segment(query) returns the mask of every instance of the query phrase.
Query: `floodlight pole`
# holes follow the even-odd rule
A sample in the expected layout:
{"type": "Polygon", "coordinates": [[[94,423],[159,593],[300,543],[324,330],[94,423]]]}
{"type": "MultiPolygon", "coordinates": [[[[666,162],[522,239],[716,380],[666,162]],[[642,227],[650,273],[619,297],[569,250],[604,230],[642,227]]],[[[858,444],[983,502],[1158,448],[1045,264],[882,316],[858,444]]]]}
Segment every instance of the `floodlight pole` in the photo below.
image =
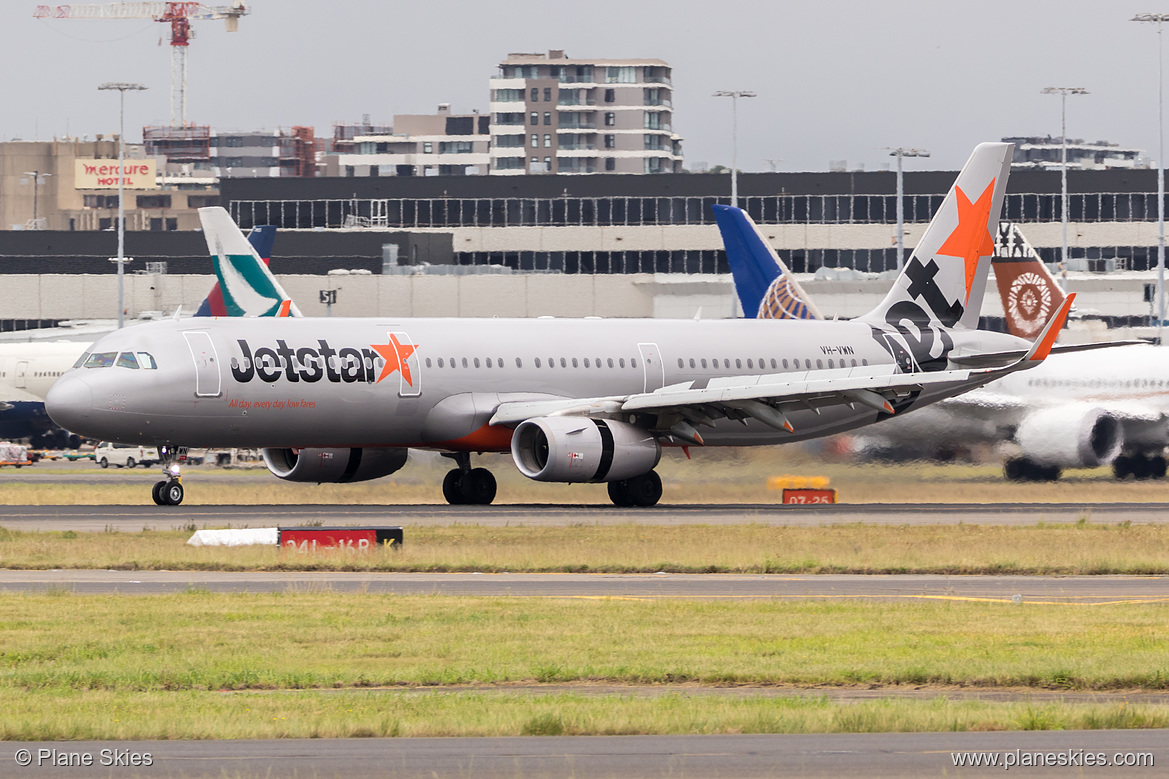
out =
{"type": "Polygon", "coordinates": [[[120,330],[124,324],[124,266],[125,262],[124,243],[124,99],[126,90],[139,91],[147,89],[144,85],[133,83],[111,82],[99,85],[98,90],[117,90],[120,94],[119,153],[118,178],[118,241],[117,274],[118,302],[117,325],[120,330]]]}
{"type": "Polygon", "coordinates": [[[39,183],[43,180],[53,174],[43,173],[39,171],[28,171],[23,174],[33,178],[34,192],[34,211],[32,225],[33,230],[39,229],[38,212],[38,207],[39,183]]]}
{"type": "Polygon", "coordinates": [[[907,157],[930,157],[930,152],[914,148],[899,148],[890,149],[890,156],[895,156],[897,160],[896,179],[896,217],[897,221],[896,236],[896,266],[899,271],[904,267],[904,239],[903,182],[903,173],[902,158],[907,157]]]}
{"type": "Polygon", "coordinates": [[[1079,87],[1047,87],[1041,90],[1041,94],[1059,94],[1061,98],[1061,211],[1062,233],[1062,247],[1061,262],[1065,272],[1068,266],[1068,218],[1067,161],[1066,115],[1066,96],[1071,95],[1084,95],[1089,94],[1087,90],[1079,87]]]}
{"type": "Polygon", "coordinates": [[[1156,23],[1158,42],[1158,228],[1158,254],[1156,287],[1157,331],[1157,342],[1161,342],[1161,332],[1165,318],[1165,236],[1164,221],[1165,199],[1164,168],[1164,121],[1163,94],[1164,74],[1162,60],[1163,47],[1162,42],[1162,26],[1165,21],[1169,21],[1169,14],[1138,14],[1129,21],[1156,23]]]}
{"type": "Polygon", "coordinates": [[[756,93],[752,91],[731,91],[722,90],[714,92],[712,96],[719,97],[730,97],[732,101],[732,154],[731,177],[731,207],[737,207],[737,99],[741,97],[746,98],[756,97],[756,93]]]}

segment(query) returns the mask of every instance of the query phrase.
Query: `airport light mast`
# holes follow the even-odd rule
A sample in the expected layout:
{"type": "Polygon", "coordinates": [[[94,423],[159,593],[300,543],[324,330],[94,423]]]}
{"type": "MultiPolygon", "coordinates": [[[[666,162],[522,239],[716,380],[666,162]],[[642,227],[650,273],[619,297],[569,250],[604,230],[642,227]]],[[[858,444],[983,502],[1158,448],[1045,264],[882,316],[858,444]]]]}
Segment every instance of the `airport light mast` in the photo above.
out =
{"type": "Polygon", "coordinates": [[[124,154],[124,98],[126,91],[141,91],[148,88],[140,84],[132,83],[111,82],[100,85],[98,90],[118,90],[120,95],[119,154],[118,177],[118,240],[117,275],[118,301],[117,325],[120,330],[124,324],[124,266],[126,262],[124,248],[124,185],[125,177],[124,154]]]}
{"type": "Polygon", "coordinates": [[[1134,16],[1130,21],[1156,24],[1158,43],[1158,229],[1158,254],[1156,292],[1155,290],[1158,342],[1161,342],[1161,331],[1165,318],[1165,229],[1164,224],[1165,212],[1164,153],[1164,120],[1163,97],[1164,74],[1162,60],[1163,47],[1162,42],[1162,27],[1164,22],[1169,21],[1169,14],[1158,14],[1146,13],[1134,16]]]}
{"type": "Polygon", "coordinates": [[[737,206],[737,98],[756,98],[756,93],[752,91],[733,91],[721,90],[713,93],[713,97],[730,97],[732,101],[732,154],[731,177],[731,199],[730,204],[733,208],[737,206]]]}
{"type": "Polygon", "coordinates": [[[896,182],[896,216],[897,220],[896,237],[896,266],[899,271],[903,268],[904,260],[904,220],[903,197],[903,173],[902,158],[907,157],[930,157],[930,151],[914,148],[899,148],[889,148],[890,156],[897,157],[896,182]]]}
{"type": "Polygon", "coordinates": [[[1041,94],[1059,94],[1061,98],[1061,201],[1062,247],[1061,262],[1065,274],[1068,266],[1068,201],[1067,178],[1067,149],[1066,126],[1066,99],[1068,95],[1086,95],[1090,93],[1085,89],[1078,87],[1047,87],[1041,90],[1041,94]]]}
{"type": "Polygon", "coordinates": [[[40,222],[38,215],[38,201],[39,187],[40,183],[53,174],[43,172],[39,171],[27,171],[23,175],[31,177],[34,189],[34,199],[33,218],[31,223],[31,229],[37,230],[41,229],[40,222]]]}

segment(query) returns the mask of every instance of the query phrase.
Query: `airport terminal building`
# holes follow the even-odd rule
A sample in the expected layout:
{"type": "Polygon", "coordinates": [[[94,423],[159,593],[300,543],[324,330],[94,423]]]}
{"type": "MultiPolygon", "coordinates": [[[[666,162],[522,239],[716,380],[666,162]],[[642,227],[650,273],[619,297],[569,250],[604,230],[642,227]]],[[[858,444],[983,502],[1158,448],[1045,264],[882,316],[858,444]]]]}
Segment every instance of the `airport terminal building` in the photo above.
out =
{"type": "MultiPolygon", "coordinates": [[[[244,229],[257,224],[274,224],[284,230],[337,230],[362,229],[450,233],[455,263],[466,266],[501,265],[518,271],[577,273],[721,273],[728,272],[710,205],[729,202],[729,176],[716,174],[687,174],[671,176],[550,176],[528,177],[281,179],[224,180],[222,190],[223,203],[244,229]]],[[[895,173],[883,172],[750,173],[739,176],[740,203],[765,230],[778,253],[796,273],[813,273],[823,267],[878,272],[895,267],[895,173]]],[[[1071,170],[1069,174],[1069,271],[1144,271],[1156,265],[1156,171],[1147,169],[1071,170]]],[[[1045,261],[1058,262],[1061,244],[1059,171],[1026,169],[1013,171],[1002,218],[1019,224],[1045,261]]],[[[906,246],[911,248],[954,180],[954,171],[905,173],[906,246]]]]}

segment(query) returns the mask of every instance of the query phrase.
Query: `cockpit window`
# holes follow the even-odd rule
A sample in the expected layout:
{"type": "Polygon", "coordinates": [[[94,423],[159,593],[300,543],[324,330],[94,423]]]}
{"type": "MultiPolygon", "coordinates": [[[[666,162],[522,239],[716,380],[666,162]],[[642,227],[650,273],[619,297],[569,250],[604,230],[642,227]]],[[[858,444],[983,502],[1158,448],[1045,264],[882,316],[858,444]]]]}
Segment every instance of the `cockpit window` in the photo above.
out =
{"type": "Polygon", "coordinates": [[[140,368],[138,362],[133,353],[126,352],[120,354],[116,362],[117,367],[136,369],[140,368]]]}
{"type": "Polygon", "coordinates": [[[111,367],[117,358],[118,352],[110,352],[108,353],[94,353],[90,355],[84,364],[85,368],[98,368],[111,367]]]}
{"type": "Polygon", "coordinates": [[[137,352],[137,358],[138,362],[143,369],[154,370],[158,368],[156,361],[150,353],[144,352],[137,352]]]}
{"type": "Polygon", "coordinates": [[[75,368],[79,368],[83,366],[89,357],[91,353],[83,353],[74,364],[72,367],[75,368]]]}

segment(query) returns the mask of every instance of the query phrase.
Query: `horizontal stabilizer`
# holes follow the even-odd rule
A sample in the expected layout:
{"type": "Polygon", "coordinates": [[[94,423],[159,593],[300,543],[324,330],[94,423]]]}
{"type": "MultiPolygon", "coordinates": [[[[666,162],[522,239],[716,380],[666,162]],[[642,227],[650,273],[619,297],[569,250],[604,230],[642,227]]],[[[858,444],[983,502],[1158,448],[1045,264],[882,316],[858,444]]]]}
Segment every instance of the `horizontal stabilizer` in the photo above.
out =
{"type": "MultiPolygon", "coordinates": [[[[1023,357],[1028,353],[1022,350],[1014,350],[958,356],[950,356],[950,362],[960,367],[972,368],[995,367],[1012,363],[1023,357]]],[[[1050,354],[1062,354],[1112,348],[1122,346],[1144,345],[1148,343],[1140,340],[1125,340],[1108,342],[1052,346],[1050,354]]]]}

